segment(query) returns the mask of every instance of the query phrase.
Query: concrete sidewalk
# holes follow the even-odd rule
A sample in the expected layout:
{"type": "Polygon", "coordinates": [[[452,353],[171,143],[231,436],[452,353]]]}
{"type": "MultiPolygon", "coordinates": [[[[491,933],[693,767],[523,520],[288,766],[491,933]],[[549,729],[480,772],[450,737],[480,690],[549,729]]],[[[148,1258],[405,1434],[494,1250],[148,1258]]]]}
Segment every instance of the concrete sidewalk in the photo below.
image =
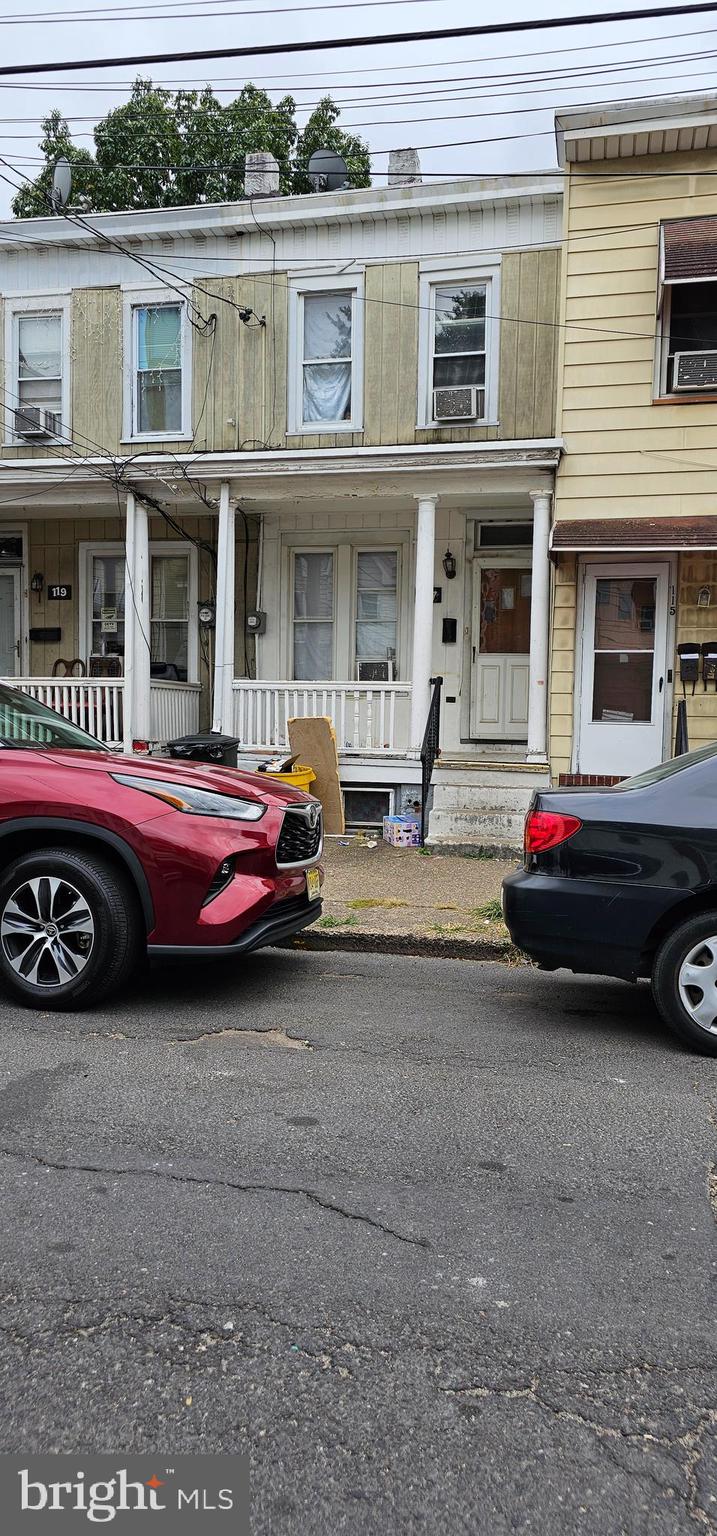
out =
{"type": "Polygon", "coordinates": [[[502,877],[516,867],[516,860],[495,859],[417,849],[399,849],[372,839],[327,839],[325,858],[324,912],[321,919],[294,942],[310,948],[367,949],[396,953],[435,954],[448,958],[501,959],[518,958],[501,919],[499,902],[502,877]]]}

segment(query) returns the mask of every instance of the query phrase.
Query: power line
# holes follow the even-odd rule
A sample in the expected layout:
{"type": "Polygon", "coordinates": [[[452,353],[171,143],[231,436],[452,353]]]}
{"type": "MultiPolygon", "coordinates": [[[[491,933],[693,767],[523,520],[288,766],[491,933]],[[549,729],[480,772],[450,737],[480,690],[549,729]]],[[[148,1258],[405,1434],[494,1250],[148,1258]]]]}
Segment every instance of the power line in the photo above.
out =
{"type": "Polygon", "coordinates": [[[60,61],[0,66],[0,77],[115,67],[133,67],[139,64],[198,61],[207,59],[252,57],[391,45],[415,42],[433,43],[467,37],[547,31],[569,27],[598,25],[635,20],[650,20],[663,16],[705,14],[717,11],[717,0],[691,0],[688,5],[654,6],[624,11],[584,14],[565,17],[490,23],[481,25],[342,38],[315,39],[254,45],[241,48],[210,49],[60,61]]]}
{"type": "MultiPolygon", "coordinates": [[[[253,15],[287,15],[299,12],[380,7],[399,5],[428,3],[435,4],[439,0],[324,0],[320,3],[290,7],[267,7],[258,9],[209,11],[202,13],[172,12],[153,18],[158,21],[220,18],[239,19],[253,15]]],[[[65,16],[54,14],[42,20],[43,27],[49,24],[66,25],[80,23],[87,25],[87,14],[65,16]]],[[[95,12],[93,16],[104,24],[108,22],[124,23],[141,19],[133,16],[99,15],[95,12]]],[[[15,26],[27,24],[29,19],[0,17],[0,26],[15,26]]]]}

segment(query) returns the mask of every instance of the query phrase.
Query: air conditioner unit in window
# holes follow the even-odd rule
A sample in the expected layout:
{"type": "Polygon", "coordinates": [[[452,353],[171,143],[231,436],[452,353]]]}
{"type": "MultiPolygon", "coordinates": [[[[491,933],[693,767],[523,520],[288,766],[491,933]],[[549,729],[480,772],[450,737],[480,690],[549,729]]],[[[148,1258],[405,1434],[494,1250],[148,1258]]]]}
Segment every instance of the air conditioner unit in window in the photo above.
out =
{"type": "Polygon", "coordinates": [[[437,387],[433,392],[434,419],[438,421],[450,421],[475,420],[483,417],[485,412],[485,388],[473,386],[437,387]]]}
{"type": "Polygon", "coordinates": [[[370,683],[388,683],[393,681],[393,661],[388,660],[358,660],[357,665],[357,678],[359,682],[370,683]]]}
{"type": "Polygon", "coordinates": [[[673,390],[681,391],[717,390],[717,350],[705,350],[701,351],[679,352],[674,354],[673,369],[673,390]]]}
{"type": "Polygon", "coordinates": [[[61,416],[59,411],[44,408],[39,406],[17,408],[14,413],[14,427],[15,435],[24,439],[36,439],[59,435],[61,428],[61,416]]]}

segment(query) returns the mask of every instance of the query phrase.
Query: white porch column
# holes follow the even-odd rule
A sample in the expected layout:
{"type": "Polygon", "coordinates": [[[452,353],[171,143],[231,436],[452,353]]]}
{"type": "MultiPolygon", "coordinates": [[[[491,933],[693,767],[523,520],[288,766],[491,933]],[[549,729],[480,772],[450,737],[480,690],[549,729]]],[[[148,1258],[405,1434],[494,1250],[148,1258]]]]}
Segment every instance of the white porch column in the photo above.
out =
{"type": "Polygon", "coordinates": [[[146,507],[132,492],[128,492],[126,506],[125,571],[125,639],[123,723],[123,747],[126,752],[131,752],[133,739],[149,740],[150,730],[150,570],[148,516],[146,507]]]}
{"type": "Polygon", "coordinates": [[[533,525],[528,724],[528,760],[547,761],[547,728],[550,582],[549,543],[551,508],[551,494],[547,490],[530,491],[533,508],[533,525]]]}
{"type": "Polygon", "coordinates": [[[233,735],[233,692],[235,637],[235,505],[230,498],[228,481],[221,482],[220,493],[217,549],[217,589],[212,730],[233,735]]]}
{"type": "Polygon", "coordinates": [[[434,567],[435,557],[435,515],[438,495],[415,496],[418,505],[417,520],[413,638],[411,711],[410,720],[410,748],[414,751],[420,749],[426,724],[430,700],[430,680],[432,665],[434,567]]]}

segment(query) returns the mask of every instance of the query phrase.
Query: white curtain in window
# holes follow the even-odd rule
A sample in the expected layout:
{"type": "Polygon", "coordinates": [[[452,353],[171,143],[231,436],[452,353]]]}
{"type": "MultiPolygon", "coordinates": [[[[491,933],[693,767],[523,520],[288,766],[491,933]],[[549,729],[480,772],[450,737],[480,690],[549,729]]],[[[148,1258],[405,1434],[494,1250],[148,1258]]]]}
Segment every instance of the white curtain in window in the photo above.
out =
{"type": "Polygon", "coordinates": [[[341,422],[350,418],[351,400],[351,363],[315,363],[304,365],[303,400],[303,421],[341,422]]]}
{"type": "Polygon", "coordinates": [[[303,302],[303,422],[320,421],[338,422],[349,419],[351,408],[352,301],[351,293],[306,295],[303,302]]]}

